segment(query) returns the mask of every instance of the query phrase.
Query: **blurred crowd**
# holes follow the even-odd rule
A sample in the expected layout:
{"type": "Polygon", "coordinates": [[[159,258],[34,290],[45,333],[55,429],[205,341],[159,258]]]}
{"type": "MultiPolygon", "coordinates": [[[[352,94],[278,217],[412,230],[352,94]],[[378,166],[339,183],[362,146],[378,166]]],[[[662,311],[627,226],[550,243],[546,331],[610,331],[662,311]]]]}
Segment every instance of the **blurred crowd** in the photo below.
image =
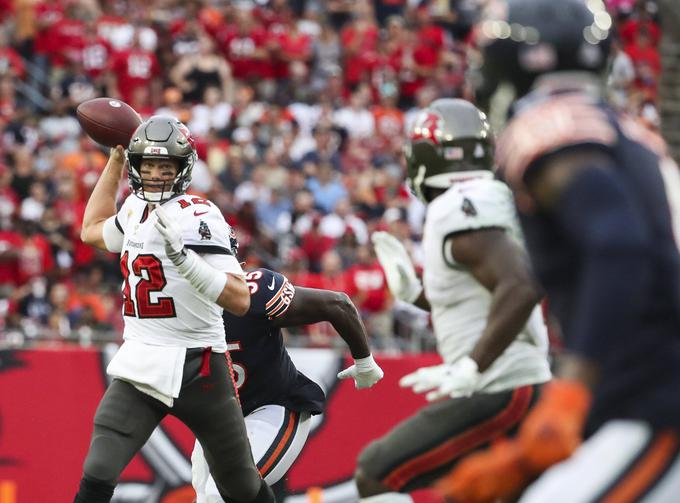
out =
{"type": "MultiPolygon", "coordinates": [[[[360,309],[373,342],[384,350],[420,350],[427,346],[428,319],[422,312],[394,303],[370,244],[370,234],[377,229],[390,231],[405,243],[418,263],[424,209],[403,184],[405,169],[401,154],[406,132],[419,112],[437,97],[471,97],[468,63],[477,57],[473,26],[482,0],[233,0],[0,0],[0,343],[18,344],[38,340],[119,340],[122,326],[118,259],[80,243],[79,234],[85,204],[109,154],[82,133],[74,113],[79,102],[108,95],[126,101],[144,117],[168,113],[185,122],[198,140],[198,159],[190,191],[213,200],[236,229],[246,269],[262,266],[282,271],[297,285],[346,291],[360,309]]],[[[615,107],[639,117],[649,128],[657,128],[656,89],[660,66],[655,2],[647,1],[609,0],[609,6],[618,29],[609,81],[610,98],[615,107]]],[[[324,346],[336,343],[330,328],[322,325],[296,334],[307,345],[324,346]]],[[[127,196],[127,183],[122,181],[119,197],[127,196]]]]}

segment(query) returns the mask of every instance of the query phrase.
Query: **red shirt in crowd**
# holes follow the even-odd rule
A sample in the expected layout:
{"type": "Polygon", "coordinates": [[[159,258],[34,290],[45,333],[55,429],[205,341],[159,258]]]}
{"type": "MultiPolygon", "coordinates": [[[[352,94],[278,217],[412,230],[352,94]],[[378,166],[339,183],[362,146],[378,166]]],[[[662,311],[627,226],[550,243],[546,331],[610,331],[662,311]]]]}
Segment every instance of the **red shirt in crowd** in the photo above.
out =
{"type": "Polygon", "coordinates": [[[39,54],[47,55],[56,47],[60,47],[57,33],[53,28],[55,24],[63,19],[63,8],[55,2],[49,1],[43,1],[36,5],[35,10],[36,22],[39,28],[34,39],[34,51],[39,54]]]}
{"type": "Polygon", "coordinates": [[[275,33],[270,33],[270,39],[278,46],[278,57],[274,64],[275,78],[285,78],[289,77],[289,70],[290,62],[295,61],[301,61],[306,63],[311,57],[311,39],[308,35],[298,32],[291,33],[287,30],[278,31],[275,33]]]}
{"type": "Polygon", "coordinates": [[[72,60],[77,60],[80,56],[81,51],[84,44],[85,26],[80,20],[63,17],[53,25],[51,29],[54,34],[54,42],[56,45],[52,47],[49,53],[51,57],[52,64],[56,66],[61,66],[72,60]],[[59,50],[54,50],[55,46],[59,50]]]}
{"type": "Polygon", "coordinates": [[[311,263],[319,263],[324,253],[332,249],[335,244],[335,240],[327,236],[321,234],[317,231],[311,230],[301,238],[301,247],[307,259],[311,263]]]}
{"type": "Polygon", "coordinates": [[[625,51],[631,59],[636,68],[642,65],[647,65],[653,70],[655,75],[659,75],[661,71],[661,62],[658,50],[652,45],[642,46],[635,44],[631,44],[625,48],[625,51]]]}
{"type": "Polygon", "coordinates": [[[85,71],[91,78],[95,79],[105,71],[108,66],[110,57],[113,52],[111,45],[106,39],[97,36],[84,40],[81,55],[81,60],[85,71]]]}
{"type": "Polygon", "coordinates": [[[33,236],[27,237],[20,237],[19,252],[19,257],[17,263],[18,269],[17,280],[19,285],[23,285],[31,279],[36,277],[40,277],[45,275],[52,270],[55,264],[53,258],[50,244],[47,238],[41,234],[34,234],[33,236]]]}
{"type": "Polygon", "coordinates": [[[0,47],[0,75],[5,75],[11,72],[15,74],[18,78],[23,78],[25,74],[25,68],[22,59],[15,50],[10,47],[0,47]]]}
{"type": "Polygon", "coordinates": [[[384,271],[378,262],[375,261],[369,264],[364,264],[358,263],[352,266],[346,271],[348,287],[347,293],[355,300],[358,305],[357,307],[362,311],[372,313],[379,313],[387,308],[389,296],[384,271]]]}
{"type": "Polygon", "coordinates": [[[358,28],[354,24],[350,24],[342,29],[340,36],[341,45],[345,51],[344,68],[344,73],[345,83],[349,86],[354,86],[365,79],[366,73],[371,71],[378,63],[378,56],[376,51],[378,36],[378,30],[376,26],[367,26],[362,28],[358,28]]]}
{"type": "Polygon", "coordinates": [[[13,0],[0,0],[0,21],[4,21],[5,19],[10,17],[13,13],[13,0]]]}
{"type": "Polygon", "coordinates": [[[19,281],[18,258],[18,253],[22,243],[22,239],[19,233],[12,231],[0,231],[0,284],[5,284],[18,285],[19,281]]]}
{"type": "MultiPolygon", "coordinates": [[[[404,50],[402,57],[412,59],[414,66],[434,70],[439,62],[439,55],[445,44],[445,38],[443,30],[437,26],[428,26],[423,28],[418,32],[415,46],[404,50]]],[[[408,65],[404,65],[404,59],[402,59],[402,71],[400,75],[401,85],[400,92],[402,96],[413,97],[417,92],[425,83],[427,79],[416,71],[416,68],[409,68],[408,65]]]]}
{"type": "Polygon", "coordinates": [[[652,45],[657,46],[660,38],[660,30],[657,24],[649,20],[643,21],[636,19],[631,19],[624,23],[619,33],[624,46],[634,43],[640,30],[644,30],[649,34],[652,45]]]}
{"type": "Polygon", "coordinates": [[[154,53],[141,48],[132,48],[115,54],[111,64],[111,70],[116,73],[118,89],[123,100],[127,102],[132,101],[133,92],[138,87],[150,86],[152,80],[160,75],[160,68],[156,57],[154,53]]]}
{"type": "Polygon", "coordinates": [[[274,74],[271,62],[257,58],[256,51],[266,48],[268,36],[266,31],[257,25],[245,31],[232,25],[218,34],[218,42],[221,47],[225,57],[231,64],[233,76],[237,79],[272,78],[274,74]]]}

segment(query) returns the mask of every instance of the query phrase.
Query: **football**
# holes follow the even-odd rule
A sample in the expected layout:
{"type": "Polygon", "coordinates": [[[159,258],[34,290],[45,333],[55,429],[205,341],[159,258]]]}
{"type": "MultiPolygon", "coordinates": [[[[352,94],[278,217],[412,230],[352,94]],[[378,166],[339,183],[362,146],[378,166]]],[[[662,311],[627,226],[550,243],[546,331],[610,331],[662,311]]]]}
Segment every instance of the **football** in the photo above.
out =
{"type": "Polygon", "coordinates": [[[122,101],[117,99],[102,97],[83,102],[77,108],[77,118],[83,130],[96,142],[107,147],[114,147],[120,144],[127,148],[131,137],[136,128],[141,124],[142,120],[138,113],[131,107],[122,101]]]}

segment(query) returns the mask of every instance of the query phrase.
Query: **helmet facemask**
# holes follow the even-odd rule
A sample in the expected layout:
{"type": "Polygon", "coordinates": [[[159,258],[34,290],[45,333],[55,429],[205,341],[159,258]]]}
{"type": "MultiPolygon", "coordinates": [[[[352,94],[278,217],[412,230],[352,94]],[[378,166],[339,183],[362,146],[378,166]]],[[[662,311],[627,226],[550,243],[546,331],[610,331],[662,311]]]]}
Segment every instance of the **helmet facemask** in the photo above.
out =
{"type": "Polygon", "coordinates": [[[131,191],[138,197],[146,201],[158,203],[166,201],[177,195],[185,193],[191,182],[192,171],[197,157],[193,144],[193,140],[187,128],[179,121],[170,117],[154,116],[142,124],[134,133],[127,152],[128,170],[128,178],[131,191]],[[175,161],[177,168],[177,173],[174,179],[164,181],[144,180],[141,174],[142,162],[147,159],[167,159],[175,161]]]}

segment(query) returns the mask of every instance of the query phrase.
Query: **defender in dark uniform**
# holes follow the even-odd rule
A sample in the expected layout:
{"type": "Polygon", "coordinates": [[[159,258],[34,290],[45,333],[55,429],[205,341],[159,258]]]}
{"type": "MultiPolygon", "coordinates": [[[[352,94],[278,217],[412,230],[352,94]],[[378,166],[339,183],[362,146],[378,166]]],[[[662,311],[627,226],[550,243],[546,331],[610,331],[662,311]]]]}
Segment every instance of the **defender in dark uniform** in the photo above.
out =
{"type": "Polygon", "coordinates": [[[617,116],[603,101],[599,77],[607,62],[609,18],[602,4],[577,0],[507,0],[506,16],[485,20],[516,31],[516,36],[489,40],[484,50],[486,74],[513,84],[519,96],[533,89],[513,106],[513,117],[499,139],[497,157],[500,173],[513,189],[535,272],[548,293],[551,313],[560,323],[567,353],[557,371],[561,378],[547,385],[542,398],[522,426],[517,440],[464,460],[442,486],[456,500],[475,502],[510,496],[547,468],[566,458],[541,476],[522,496],[522,503],[569,502],[627,502],[672,503],[680,499],[680,371],[679,258],[660,166],[665,155],[663,142],[630,118],[617,116]],[[517,41],[529,32],[533,40],[517,41]],[[582,432],[588,439],[578,448],[582,432]]]}
{"type": "MultiPolygon", "coordinates": [[[[257,269],[247,273],[246,278],[251,296],[250,310],[241,318],[225,312],[223,316],[228,345],[232,359],[233,373],[239,393],[254,459],[261,474],[268,484],[273,484],[283,477],[299,454],[308,436],[311,424],[310,417],[323,411],[325,395],[319,386],[296,369],[284,345],[281,328],[329,321],[348,345],[356,363],[340,373],[339,378],[353,377],[357,388],[369,388],[381,379],[384,373],[372,358],[359,313],[346,294],[332,291],[295,287],[282,274],[266,269],[257,269]]],[[[196,491],[198,503],[222,501],[211,477],[200,445],[197,441],[192,457],[192,483],[196,491]]]]}

